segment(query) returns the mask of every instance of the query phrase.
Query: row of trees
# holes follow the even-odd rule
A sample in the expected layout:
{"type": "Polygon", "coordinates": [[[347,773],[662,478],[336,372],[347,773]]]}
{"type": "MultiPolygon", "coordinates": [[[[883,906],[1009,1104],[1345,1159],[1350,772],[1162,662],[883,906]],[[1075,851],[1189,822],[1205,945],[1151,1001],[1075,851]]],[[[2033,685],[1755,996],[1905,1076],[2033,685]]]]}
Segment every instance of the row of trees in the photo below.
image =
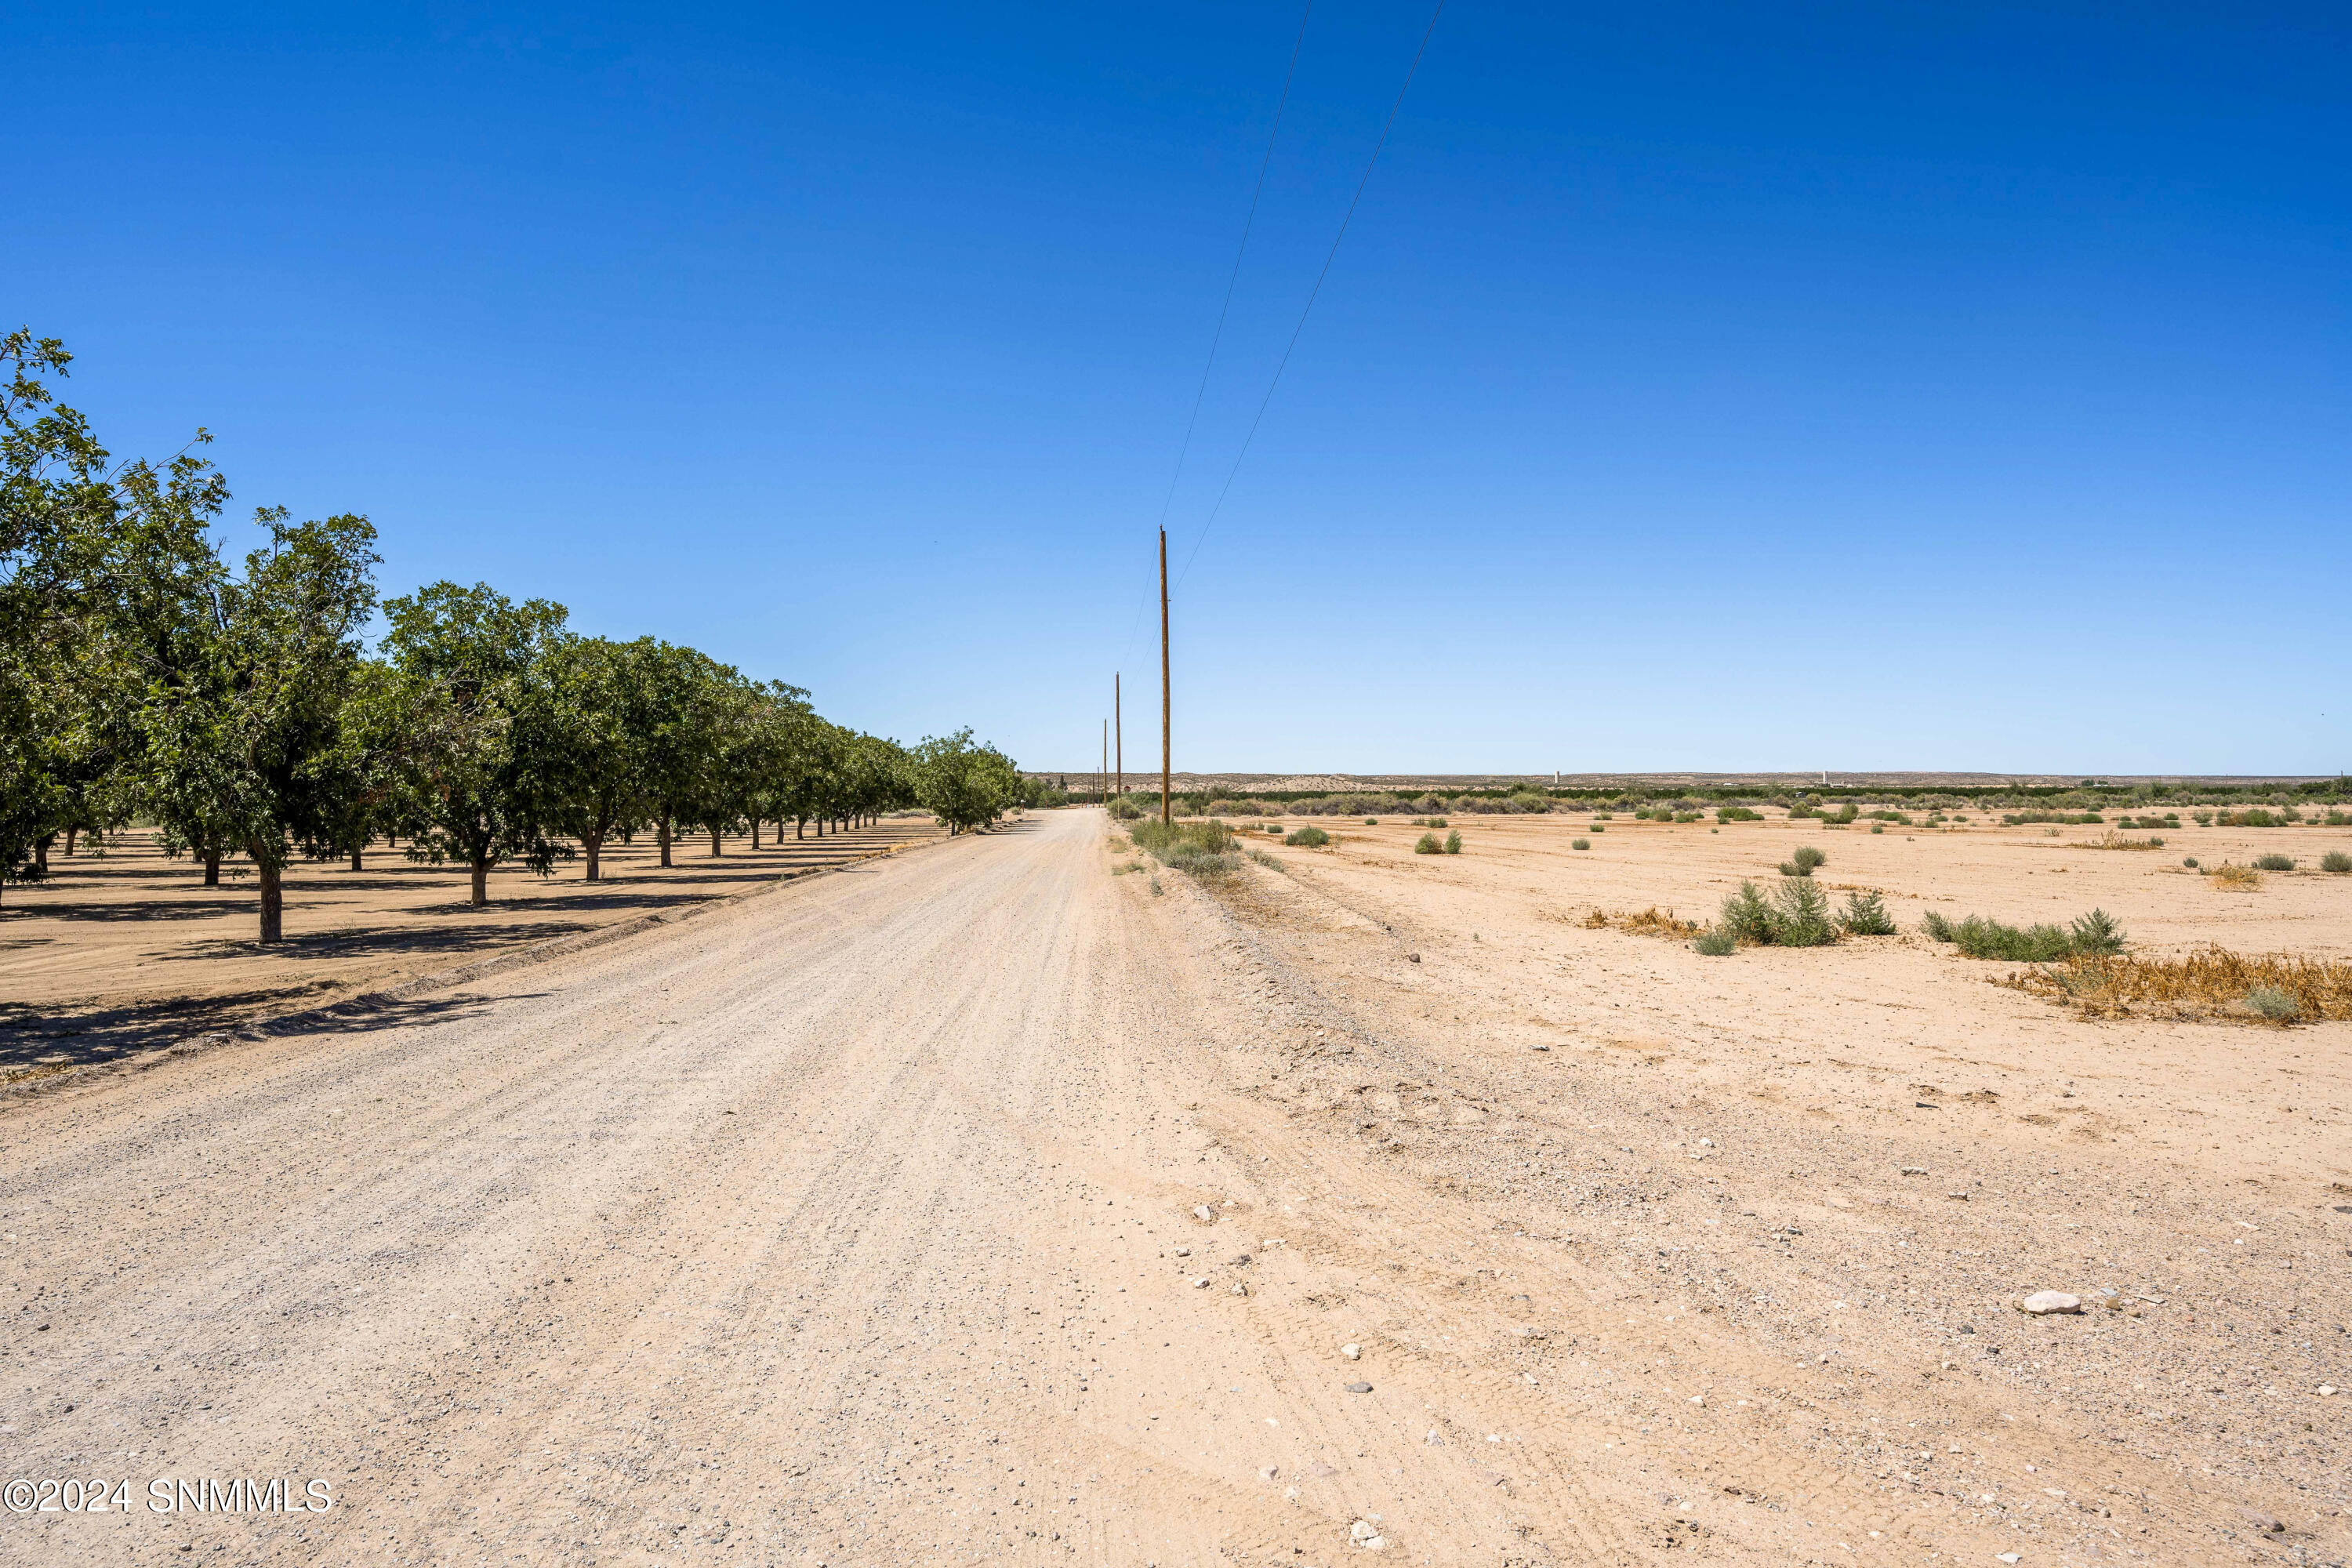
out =
{"type": "Polygon", "coordinates": [[[297,522],[281,508],[257,513],[266,542],[234,563],[213,538],[228,493],[221,475],[191,447],[165,463],[116,462],[47,385],[70,362],[61,343],[18,330],[0,342],[0,884],[45,875],[52,843],[148,821],[169,852],[200,859],[212,884],[224,856],[244,853],[258,873],[261,941],[282,937],[282,873],[298,857],[361,858],[382,837],[420,860],[466,864],[478,906],[493,866],[516,862],[543,873],[577,854],[593,881],[614,837],[653,831],[665,867],[679,833],[758,832],[764,821],[822,833],[919,804],[955,833],[993,824],[1027,792],[1011,761],[962,731],[909,748],[826,721],[799,688],[753,680],[695,650],[646,637],[627,643],[571,632],[562,605],[445,581],[378,604],[374,528],[358,514],[297,522]]]}

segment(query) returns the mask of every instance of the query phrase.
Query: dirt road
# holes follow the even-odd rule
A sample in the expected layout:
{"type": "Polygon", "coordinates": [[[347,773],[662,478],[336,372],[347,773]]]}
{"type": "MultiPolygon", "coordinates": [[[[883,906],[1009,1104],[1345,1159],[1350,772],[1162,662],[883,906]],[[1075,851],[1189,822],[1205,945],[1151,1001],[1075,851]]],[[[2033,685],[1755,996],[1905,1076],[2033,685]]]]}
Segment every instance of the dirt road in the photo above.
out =
{"type": "MultiPolygon", "coordinates": [[[[1614,1131],[1515,1179],[1536,1100],[1512,1101],[1512,1062],[1441,1052],[1446,1021],[1412,1025],[1318,975],[1297,900],[1352,928],[1349,963],[1406,962],[1384,922],[1264,871],[1270,909],[1116,868],[1098,813],[1070,811],[707,910],[655,932],[478,984],[385,1025],[226,1047],[0,1110],[0,1470],[130,1482],[130,1511],[0,1513],[0,1558],[11,1562],[1027,1563],[1836,1562],[2329,1559],[2343,1520],[2304,1508],[2283,1541],[2243,1512],[2263,1491],[2122,1444],[2059,1399],[1918,1363],[1864,1367],[1854,1348],[1722,1306],[1604,1220],[1570,1235],[1529,1188],[1570,1173],[1618,1198],[1732,1218],[1727,1194],[1621,1158],[1614,1131]],[[327,1483],[327,1512],[154,1511],[150,1483],[279,1478],[327,1483]]],[[[1648,1069],[1598,1050],[1559,1117],[1623,1126],[1648,1069]]],[[[1734,1293],[1782,1290],[1796,1239],[1759,1234],[1722,1255],[1734,1293]]],[[[2308,1486],[2331,1436],[2279,1422],[2271,1458],[2308,1486]]],[[[2021,1321],[1989,1304],[1981,1322],[2012,1340],[2021,1321]]]]}

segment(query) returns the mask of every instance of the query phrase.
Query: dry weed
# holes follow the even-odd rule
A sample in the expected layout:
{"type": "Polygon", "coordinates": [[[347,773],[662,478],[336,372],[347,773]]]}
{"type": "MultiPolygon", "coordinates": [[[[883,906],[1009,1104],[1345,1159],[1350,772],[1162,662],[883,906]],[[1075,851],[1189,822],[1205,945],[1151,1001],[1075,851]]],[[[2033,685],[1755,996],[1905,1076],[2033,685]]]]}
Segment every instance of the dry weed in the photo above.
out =
{"type": "Polygon", "coordinates": [[[2176,959],[2147,959],[2120,955],[2077,955],[2063,962],[2013,973],[1996,983],[2073,1005],[2089,1016],[2128,1016],[2136,1012],[2173,1018],[2284,1022],[2352,1018],[2352,963],[2282,954],[2243,955],[2215,946],[2176,959]]]}
{"type": "Polygon", "coordinates": [[[2097,842],[2074,842],[2066,847],[2091,849],[2137,851],[2151,851],[2165,848],[2165,840],[2159,837],[2137,838],[2126,837],[2110,830],[2097,842]]]}
{"type": "Polygon", "coordinates": [[[2263,884],[2263,873],[2252,868],[2226,862],[2210,874],[2210,882],[2217,888],[2260,889],[2263,884]]]}
{"type": "Polygon", "coordinates": [[[1702,929],[1698,923],[1677,919],[1671,910],[1663,911],[1653,906],[1637,913],[1609,913],[1595,906],[1581,923],[1588,929],[1614,929],[1635,934],[1654,935],[1675,940],[1686,940],[1696,935],[1702,929]]]}

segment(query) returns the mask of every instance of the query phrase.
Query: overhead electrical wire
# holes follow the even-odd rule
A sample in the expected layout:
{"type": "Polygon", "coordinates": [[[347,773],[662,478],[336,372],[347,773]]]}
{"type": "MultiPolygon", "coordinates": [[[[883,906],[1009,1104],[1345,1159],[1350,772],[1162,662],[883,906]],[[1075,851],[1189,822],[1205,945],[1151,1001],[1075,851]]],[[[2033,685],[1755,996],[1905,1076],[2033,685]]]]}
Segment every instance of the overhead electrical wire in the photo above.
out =
{"type": "MultiPolygon", "coordinates": [[[[1181,443],[1158,526],[1164,529],[1189,452],[1221,342],[1263,194],[1271,160],[1302,50],[1305,33],[1312,13],[1313,0],[1307,1],[1264,153],[1217,321],[1181,443]]],[[[1139,603],[1139,614],[1127,644],[1129,651],[1153,595],[1149,590],[1139,603]]]]}
{"type": "Polygon", "coordinates": [[[1217,519],[1307,322],[1410,88],[1446,1],[1439,0],[1429,23],[1321,268],[1225,480],[1177,581],[1181,584],[1217,519]]]}
{"type": "Polygon", "coordinates": [[[1164,527],[1181,477],[1214,363],[1263,193],[1271,160],[1312,10],[1312,0],[1306,6],[1265,151],[1252,198],[1209,351],[1163,507],[1160,525],[1164,527]]]}

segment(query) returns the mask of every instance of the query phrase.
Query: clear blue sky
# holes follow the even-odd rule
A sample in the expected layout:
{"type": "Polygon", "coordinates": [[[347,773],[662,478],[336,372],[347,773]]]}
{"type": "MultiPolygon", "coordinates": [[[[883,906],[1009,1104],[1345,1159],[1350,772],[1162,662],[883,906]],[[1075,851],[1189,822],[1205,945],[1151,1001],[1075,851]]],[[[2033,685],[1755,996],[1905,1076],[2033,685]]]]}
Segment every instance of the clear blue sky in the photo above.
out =
{"type": "MultiPolygon", "coordinates": [[[[1281,387],[1213,532],[1202,528],[1428,18],[1421,5],[1325,4],[1314,14],[1194,448],[1170,514],[1176,595],[1178,765],[1370,771],[1945,767],[2097,772],[2336,771],[2352,761],[2352,23],[2340,5],[1537,5],[1455,1],[1445,14],[1281,387]]],[[[1128,671],[1129,762],[1154,750],[1151,543],[1300,16],[1286,5],[651,8],[265,7],[10,5],[0,315],[66,338],[81,357],[68,390],[118,451],[163,452],[205,424],[238,502],[369,513],[383,531],[388,592],[446,575],[563,601],[583,630],[662,636],[813,689],[830,716],[906,739],[967,721],[1033,766],[1086,766],[1116,666],[1128,671]]]]}

